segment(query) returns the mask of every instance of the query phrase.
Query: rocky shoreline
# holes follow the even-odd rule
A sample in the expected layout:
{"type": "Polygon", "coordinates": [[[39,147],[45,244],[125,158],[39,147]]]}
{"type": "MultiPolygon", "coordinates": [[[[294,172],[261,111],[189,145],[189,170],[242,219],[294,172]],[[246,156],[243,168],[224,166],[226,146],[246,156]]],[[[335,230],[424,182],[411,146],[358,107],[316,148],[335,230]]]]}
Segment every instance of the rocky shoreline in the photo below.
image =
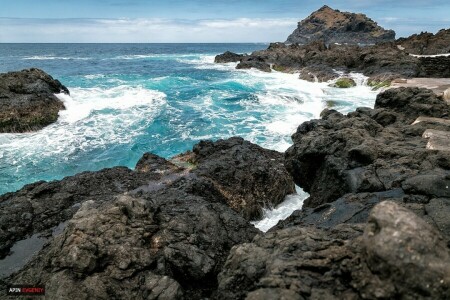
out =
{"type": "Polygon", "coordinates": [[[44,284],[48,299],[330,299],[338,298],[357,299],[415,298],[446,299],[450,293],[450,158],[449,154],[450,110],[443,98],[426,89],[401,88],[386,91],[378,95],[374,109],[361,107],[346,116],[332,110],[323,110],[320,120],[311,120],[300,125],[293,137],[294,144],[285,154],[267,150],[238,138],[200,142],[189,152],[178,155],[169,161],[150,153],[144,155],[133,170],[122,167],[86,172],[57,181],[30,184],[18,191],[0,196],[0,264],[2,271],[0,298],[5,298],[6,286],[16,283],[44,284]],[[302,210],[297,211],[266,233],[260,232],[249,223],[261,218],[263,208],[276,205],[294,190],[294,182],[310,194],[302,210]],[[20,243],[33,249],[29,254],[21,253],[17,247],[20,243]]]}
{"type": "MultiPolygon", "coordinates": [[[[450,299],[450,107],[443,96],[425,88],[407,87],[387,90],[378,94],[374,108],[361,107],[346,115],[331,109],[324,109],[321,118],[303,122],[292,136],[293,145],[284,153],[268,150],[237,137],[215,141],[201,141],[190,150],[168,160],[151,153],[145,153],[133,169],[118,167],[83,173],[50,182],[40,181],[0,196],[0,299],[7,299],[7,287],[14,284],[45,285],[47,299],[377,299],[450,299]],[[295,183],[310,194],[303,207],[265,233],[255,228],[251,222],[263,218],[263,209],[277,206],[289,195],[295,193],[295,183]]],[[[327,81],[338,78],[337,70],[344,72],[358,71],[370,76],[370,84],[379,88],[397,77],[431,76],[446,77],[448,70],[435,61],[423,69],[425,58],[411,56],[394,41],[370,46],[327,44],[321,40],[304,45],[277,43],[247,56],[227,52],[216,57],[216,63],[239,62],[237,68],[255,68],[265,71],[301,72],[300,78],[313,81],[327,81]]],[[[22,132],[39,129],[56,121],[58,113],[64,106],[54,93],[70,93],[60,82],[37,68],[0,75],[0,98],[4,104],[0,118],[0,132],[22,132]]],[[[434,52],[445,44],[428,45],[436,40],[425,34],[400,43],[409,49],[421,48],[421,54],[434,52]]],[[[363,16],[343,15],[352,27],[363,16]]],[[[348,79],[333,83],[338,87],[351,87],[355,83],[348,79]]],[[[364,24],[378,32],[385,32],[367,20],[364,24]]],[[[335,13],[325,8],[326,15],[335,13]]]]}
{"type": "Polygon", "coordinates": [[[372,20],[361,14],[344,13],[324,6],[299,23],[297,29],[290,35],[285,43],[273,43],[265,50],[256,51],[248,55],[238,54],[229,52],[216,56],[215,63],[238,62],[236,69],[249,69],[253,68],[266,72],[276,71],[291,73],[300,73],[299,79],[315,82],[325,82],[347,76],[352,72],[361,73],[369,77],[368,84],[375,89],[389,86],[393,80],[419,77],[430,78],[450,78],[450,56],[446,56],[450,51],[450,29],[442,29],[437,34],[425,33],[395,40],[395,33],[380,27],[372,20]],[[428,54],[439,55],[429,57],[428,54]]]}

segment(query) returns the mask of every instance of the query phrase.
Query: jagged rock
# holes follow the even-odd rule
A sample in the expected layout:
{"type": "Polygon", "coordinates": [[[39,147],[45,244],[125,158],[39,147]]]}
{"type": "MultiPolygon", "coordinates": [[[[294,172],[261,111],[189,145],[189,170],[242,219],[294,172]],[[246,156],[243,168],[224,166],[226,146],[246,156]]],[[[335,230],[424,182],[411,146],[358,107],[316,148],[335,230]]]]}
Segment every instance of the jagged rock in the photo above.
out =
{"type": "Polygon", "coordinates": [[[298,23],[298,27],[287,39],[286,43],[295,43],[306,44],[315,40],[323,40],[326,44],[337,43],[360,44],[374,44],[379,42],[392,41],[395,39],[395,32],[391,30],[386,30],[381,27],[375,22],[363,14],[357,14],[345,12],[341,12],[333,9],[325,5],[317,11],[311,14],[309,17],[298,23]]]}
{"type": "Polygon", "coordinates": [[[271,68],[269,63],[268,65],[262,58],[250,56],[247,56],[242,58],[240,63],[235,67],[238,69],[249,69],[253,68],[266,72],[271,72],[271,68]]]}
{"type": "Polygon", "coordinates": [[[449,71],[435,67],[427,67],[421,62],[421,58],[414,57],[399,49],[394,42],[378,44],[373,46],[361,47],[354,45],[331,45],[327,47],[322,41],[316,41],[306,45],[296,45],[272,44],[265,50],[255,51],[251,55],[245,56],[237,66],[238,69],[247,68],[256,68],[265,71],[269,71],[271,64],[277,71],[290,72],[300,71],[302,75],[301,79],[312,80],[315,75],[321,81],[326,81],[327,77],[334,78],[338,77],[335,71],[341,71],[345,73],[358,72],[374,78],[384,76],[391,73],[390,80],[401,77],[409,78],[414,77],[419,75],[425,77],[443,77],[449,71]],[[325,79],[321,80],[320,77],[324,77],[325,79]]]}
{"type": "Polygon", "coordinates": [[[426,202],[434,197],[448,197],[445,191],[436,192],[442,185],[450,171],[450,160],[449,153],[445,151],[431,151],[426,149],[427,141],[421,137],[427,129],[450,130],[446,124],[431,122],[421,122],[410,125],[418,116],[441,117],[448,118],[450,110],[447,104],[430,90],[414,88],[390,89],[378,95],[374,109],[360,108],[346,116],[332,110],[325,110],[322,114],[322,119],[309,121],[302,124],[293,136],[294,145],[286,151],[286,167],[293,176],[296,183],[312,196],[305,201],[305,207],[315,207],[334,201],[348,193],[382,192],[401,187],[408,196],[421,195],[426,197],[426,202]],[[421,178],[429,178],[430,173],[440,177],[436,183],[421,182],[425,186],[407,183],[417,176],[426,176],[421,178]]]}
{"type": "Polygon", "coordinates": [[[399,38],[396,42],[399,46],[409,53],[417,55],[428,55],[445,54],[450,53],[450,29],[442,29],[435,34],[426,32],[422,32],[419,34],[414,34],[406,38],[399,38]]]}
{"type": "Polygon", "coordinates": [[[218,299],[269,299],[273,296],[288,299],[379,299],[447,299],[450,291],[450,252],[441,235],[431,226],[410,211],[392,202],[383,202],[373,208],[366,226],[356,225],[339,225],[329,229],[322,230],[312,227],[295,226],[272,231],[264,235],[257,235],[253,242],[234,247],[219,276],[218,299]]]}
{"type": "Polygon", "coordinates": [[[69,222],[63,233],[52,240],[25,268],[6,279],[6,283],[42,283],[46,285],[47,297],[63,299],[201,299],[210,295],[217,285],[216,277],[230,250],[233,245],[249,241],[256,234],[257,230],[227,206],[219,193],[213,191],[213,186],[204,179],[193,177],[183,177],[171,184],[151,193],[143,193],[138,196],[123,196],[111,197],[110,201],[101,203],[91,200],[85,202],[69,222]]]}
{"type": "Polygon", "coordinates": [[[267,150],[243,140],[242,138],[231,138],[227,140],[220,140],[216,142],[201,142],[194,147],[192,153],[187,153],[189,160],[196,167],[191,171],[199,176],[211,179],[215,186],[226,198],[229,206],[243,215],[246,219],[253,220],[262,218],[262,208],[275,206],[283,201],[287,195],[295,192],[294,182],[284,166],[283,153],[267,150]]]}
{"type": "Polygon", "coordinates": [[[215,63],[224,63],[235,62],[239,62],[244,56],[240,54],[238,54],[228,51],[225,52],[225,53],[218,55],[215,58],[215,63]]]}
{"type": "Polygon", "coordinates": [[[258,230],[229,206],[236,204],[242,215],[262,209],[257,205],[275,205],[282,200],[285,194],[293,191],[293,182],[283,165],[283,154],[267,150],[238,138],[211,142],[202,142],[195,146],[192,152],[178,157],[188,156],[194,164],[194,168],[184,168],[148,152],[138,161],[135,171],[120,167],[94,172],[87,172],[57,181],[36,183],[0,197],[0,244],[2,248],[2,257],[14,257],[14,253],[9,253],[10,248],[19,240],[27,239],[31,234],[39,235],[47,241],[34,250],[39,253],[30,261],[30,257],[20,261],[15,273],[9,275],[0,282],[3,294],[6,285],[21,282],[46,284],[47,297],[62,299],[115,299],[200,299],[211,296],[217,285],[217,276],[232,246],[250,241],[258,230]],[[62,234],[53,232],[55,226],[61,227],[62,234]]]}
{"type": "Polygon", "coordinates": [[[14,72],[4,73],[0,74],[0,102],[2,107],[0,111],[0,133],[11,132],[22,132],[38,130],[56,121],[60,110],[65,109],[63,102],[57,98],[54,94],[63,93],[69,94],[68,89],[59,82],[43,71],[35,68],[14,72]]]}

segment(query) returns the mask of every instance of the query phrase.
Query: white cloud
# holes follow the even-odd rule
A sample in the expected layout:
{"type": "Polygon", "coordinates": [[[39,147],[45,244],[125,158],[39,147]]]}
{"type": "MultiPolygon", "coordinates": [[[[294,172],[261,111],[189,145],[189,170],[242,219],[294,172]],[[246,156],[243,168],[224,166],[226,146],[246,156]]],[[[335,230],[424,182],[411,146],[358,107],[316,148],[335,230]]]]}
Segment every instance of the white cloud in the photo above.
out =
{"type": "Polygon", "coordinates": [[[224,19],[184,20],[154,19],[26,19],[0,18],[0,42],[254,42],[283,41],[295,28],[298,20],[291,18],[272,19],[252,18],[224,19]]]}

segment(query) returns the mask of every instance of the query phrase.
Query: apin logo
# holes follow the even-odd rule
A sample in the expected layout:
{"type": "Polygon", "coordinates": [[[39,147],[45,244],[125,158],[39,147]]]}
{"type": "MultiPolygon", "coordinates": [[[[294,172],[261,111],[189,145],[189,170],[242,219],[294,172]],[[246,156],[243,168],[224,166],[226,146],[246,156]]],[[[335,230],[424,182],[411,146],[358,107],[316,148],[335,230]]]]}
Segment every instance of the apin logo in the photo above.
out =
{"type": "Polygon", "coordinates": [[[13,286],[9,286],[7,289],[7,294],[13,296],[15,295],[20,296],[26,295],[30,296],[35,295],[45,295],[45,286],[37,285],[15,285],[13,286]]]}

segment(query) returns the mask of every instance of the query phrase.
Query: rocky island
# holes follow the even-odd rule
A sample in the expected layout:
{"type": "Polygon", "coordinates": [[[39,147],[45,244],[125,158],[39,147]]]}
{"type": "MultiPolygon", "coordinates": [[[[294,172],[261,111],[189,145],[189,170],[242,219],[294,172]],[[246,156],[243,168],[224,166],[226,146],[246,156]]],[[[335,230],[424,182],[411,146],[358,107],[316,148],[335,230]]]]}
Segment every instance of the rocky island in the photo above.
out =
{"type": "Polygon", "coordinates": [[[307,44],[313,41],[321,40],[328,44],[338,43],[341,44],[375,44],[381,42],[386,42],[395,40],[395,32],[392,30],[386,30],[364,14],[357,14],[335,10],[326,5],[305,19],[298,23],[297,29],[287,38],[286,42],[290,43],[307,44]]]}

